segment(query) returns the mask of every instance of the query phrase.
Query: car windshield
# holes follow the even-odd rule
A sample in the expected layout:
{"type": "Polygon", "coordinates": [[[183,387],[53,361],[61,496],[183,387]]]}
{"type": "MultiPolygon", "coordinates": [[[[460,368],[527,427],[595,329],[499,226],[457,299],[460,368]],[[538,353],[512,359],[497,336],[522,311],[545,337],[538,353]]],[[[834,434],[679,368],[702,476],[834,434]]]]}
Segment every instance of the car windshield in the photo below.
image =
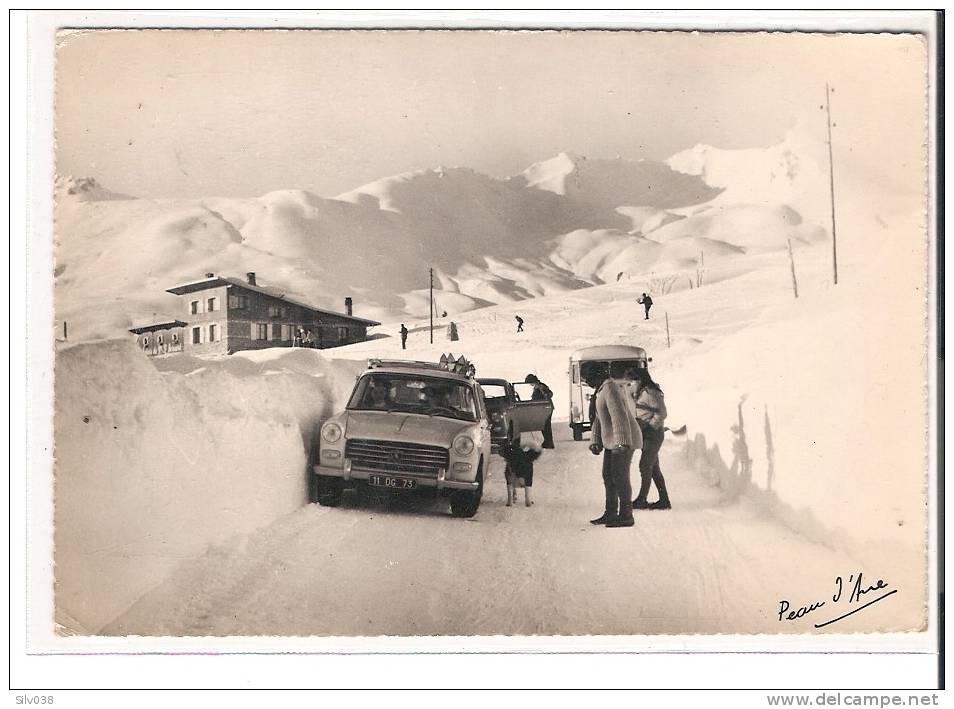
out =
{"type": "Polygon", "coordinates": [[[434,415],[469,421],[477,421],[477,410],[472,388],[465,383],[449,379],[412,375],[380,372],[363,376],[359,381],[347,406],[349,410],[396,411],[419,414],[434,415]]]}

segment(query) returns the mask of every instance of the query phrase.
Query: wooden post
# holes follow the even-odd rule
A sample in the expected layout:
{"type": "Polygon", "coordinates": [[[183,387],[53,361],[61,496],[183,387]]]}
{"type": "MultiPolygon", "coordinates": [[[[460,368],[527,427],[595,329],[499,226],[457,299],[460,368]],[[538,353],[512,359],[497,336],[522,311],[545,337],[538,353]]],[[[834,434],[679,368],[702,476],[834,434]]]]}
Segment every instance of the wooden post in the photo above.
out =
{"type": "Polygon", "coordinates": [[[788,242],[788,251],[790,259],[790,263],[793,289],[795,298],[798,299],[798,291],[796,274],[791,243],[791,239],[789,237],[788,242]]]}
{"type": "Polygon", "coordinates": [[[826,83],[826,105],[827,125],[830,179],[831,218],[832,228],[833,281],[835,285],[838,283],[837,257],[837,247],[835,217],[834,182],[833,173],[833,159],[830,105],[829,95],[830,91],[828,83],[826,83]]]}
{"type": "Polygon", "coordinates": [[[668,311],[666,311],[665,314],[666,329],[667,337],[667,348],[671,348],[671,344],[669,324],[668,311]]]}
{"type": "Polygon", "coordinates": [[[64,320],[63,325],[63,334],[64,340],[68,340],[68,330],[67,321],[64,320]]]}
{"type": "Polygon", "coordinates": [[[430,282],[429,287],[430,309],[430,343],[433,344],[433,331],[434,327],[433,316],[433,268],[429,269],[430,282]]]}

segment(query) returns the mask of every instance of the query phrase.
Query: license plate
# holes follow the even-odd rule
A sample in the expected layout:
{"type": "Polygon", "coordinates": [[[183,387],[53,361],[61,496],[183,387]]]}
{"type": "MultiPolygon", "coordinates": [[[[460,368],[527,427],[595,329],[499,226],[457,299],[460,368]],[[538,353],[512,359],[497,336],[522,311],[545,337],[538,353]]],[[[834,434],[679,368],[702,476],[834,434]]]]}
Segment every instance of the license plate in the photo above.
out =
{"type": "Polygon", "coordinates": [[[371,475],[368,480],[370,486],[383,487],[397,489],[414,489],[417,485],[417,481],[413,479],[400,477],[376,475],[371,475]]]}

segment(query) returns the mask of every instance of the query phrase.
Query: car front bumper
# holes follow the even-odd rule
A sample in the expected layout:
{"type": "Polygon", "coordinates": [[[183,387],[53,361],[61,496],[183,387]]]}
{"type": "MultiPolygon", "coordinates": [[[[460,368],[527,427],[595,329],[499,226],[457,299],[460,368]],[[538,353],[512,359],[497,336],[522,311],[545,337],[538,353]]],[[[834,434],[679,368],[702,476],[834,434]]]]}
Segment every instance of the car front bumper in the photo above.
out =
{"type": "Polygon", "coordinates": [[[369,470],[352,467],[349,459],[345,459],[343,467],[339,468],[320,465],[313,465],[313,472],[317,475],[341,478],[345,481],[367,481],[371,475],[383,475],[411,479],[415,481],[418,487],[426,487],[440,489],[476,491],[479,487],[479,481],[459,481],[446,478],[446,470],[439,470],[437,476],[431,476],[405,473],[401,471],[369,470]]]}

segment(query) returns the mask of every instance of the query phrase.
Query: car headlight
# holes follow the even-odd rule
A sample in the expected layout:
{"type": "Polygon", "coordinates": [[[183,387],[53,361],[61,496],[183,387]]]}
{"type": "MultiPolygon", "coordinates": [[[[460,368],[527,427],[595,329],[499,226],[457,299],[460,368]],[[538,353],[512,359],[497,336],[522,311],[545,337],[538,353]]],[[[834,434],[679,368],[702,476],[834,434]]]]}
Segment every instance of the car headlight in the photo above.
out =
{"type": "Polygon", "coordinates": [[[503,416],[501,412],[496,411],[491,413],[491,418],[495,421],[499,421],[503,419],[503,416]]]}
{"type": "Polygon", "coordinates": [[[461,435],[454,440],[453,447],[454,451],[459,455],[464,456],[469,455],[474,449],[474,441],[469,436],[461,435]]]}
{"type": "Polygon", "coordinates": [[[322,428],[321,435],[324,440],[330,443],[334,443],[341,439],[343,432],[341,426],[333,422],[328,423],[322,428]]]}

